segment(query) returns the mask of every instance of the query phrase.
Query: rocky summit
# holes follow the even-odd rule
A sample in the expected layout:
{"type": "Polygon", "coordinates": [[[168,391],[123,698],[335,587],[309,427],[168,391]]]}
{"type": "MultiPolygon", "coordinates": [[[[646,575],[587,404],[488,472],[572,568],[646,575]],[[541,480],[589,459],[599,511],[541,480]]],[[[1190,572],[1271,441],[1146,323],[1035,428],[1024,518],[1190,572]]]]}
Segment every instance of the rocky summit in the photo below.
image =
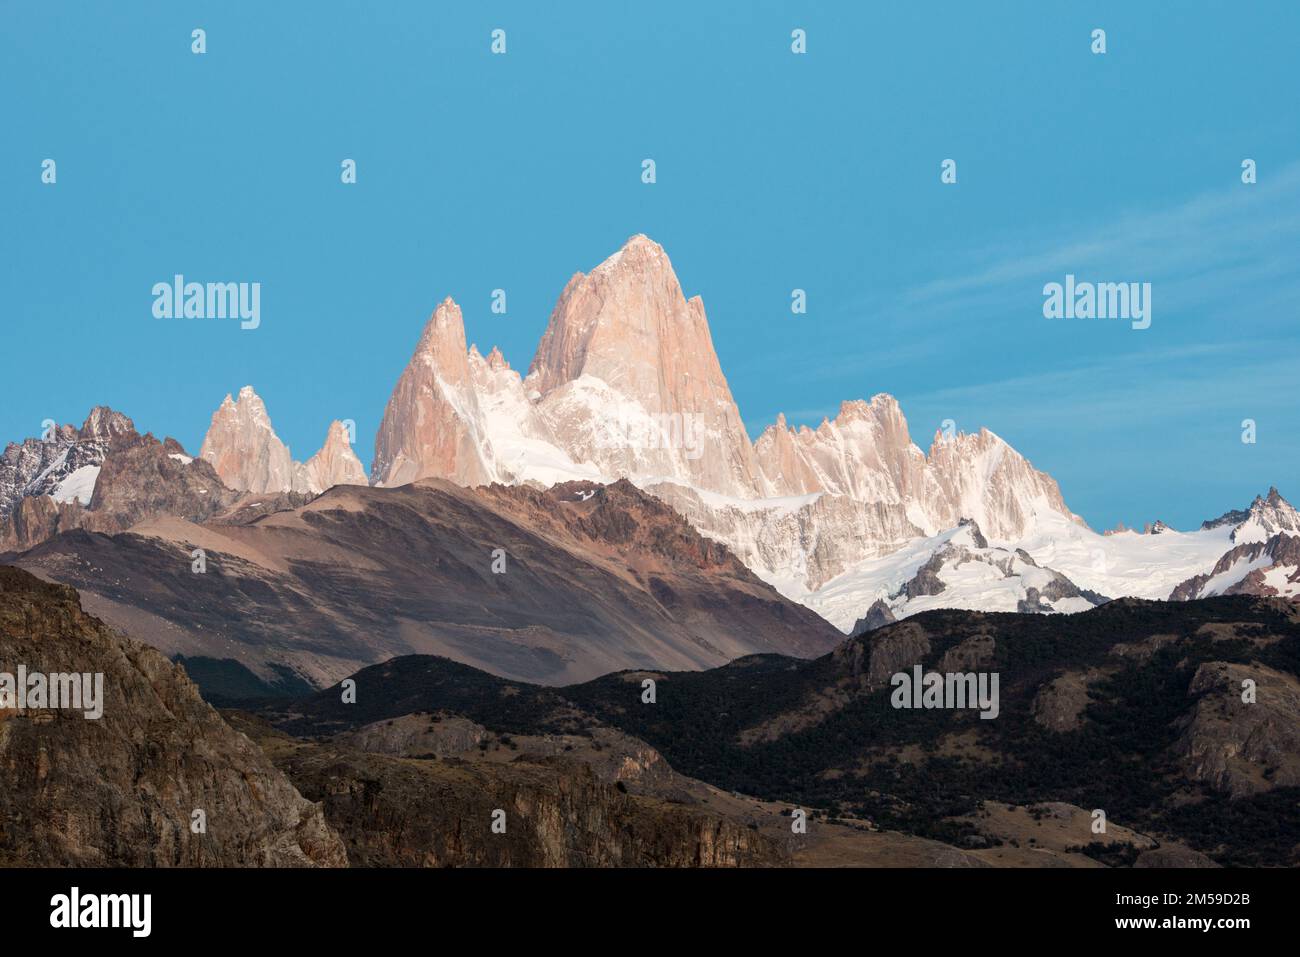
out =
{"type": "Polygon", "coordinates": [[[236,399],[227,395],[213,416],[199,453],[200,457],[210,463],[226,485],[237,490],[258,493],[301,492],[318,493],[337,484],[368,484],[363,467],[352,451],[348,432],[343,423],[336,421],[330,425],[323,448],[304,464],[293,460],[289,450],[276,435],[264,403],[251,386],[244,386],[236,399]]]}

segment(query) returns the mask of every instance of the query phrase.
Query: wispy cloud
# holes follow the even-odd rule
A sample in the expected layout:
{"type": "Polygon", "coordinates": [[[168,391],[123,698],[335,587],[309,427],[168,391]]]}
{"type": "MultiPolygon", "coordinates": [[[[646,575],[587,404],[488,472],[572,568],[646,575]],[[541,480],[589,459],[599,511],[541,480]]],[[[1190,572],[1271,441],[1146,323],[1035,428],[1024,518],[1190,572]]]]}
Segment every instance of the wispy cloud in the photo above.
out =
{"type": "Polygon", "coordinates": [[[1166,420],[1172,415],[1193,416],[1207,413],[1223,418],[1225,396],[1236,395],[1256,408],[1271,390],[1284,389],[1289,400],[1296,367],[1293,342],[1251,340],[1232,343],[1201,344],[1119,356],[1103,361],[1082,362],[1015,377],[946,387],[908,395],[909,402],[965,409],[973,405],[996,406],[1003,421],[1012,416],[1021,421],[1059,421],[1075,414],[1086,414],[1090,425],[1119,427],[1166,420]],[[1242,382],[1252,383],[1250,392],[1243,395],[1242,382]]]}
{"type": "Polygon", "coordinates": [[[1126,266],[1146,272],[1148,280],[1166,277],[1195,277],[1202,282],[1220,271],[1276,260],[1279,244],[1300,237],[1300,163],[1294,163],[1253,186],[1235,185],[1208,193],[1168,209],[1131,212],[1115,220],[1086,226],[1082,236],[1065,237],[1066,229],[1057,223],[1055,233],[1000,245],[994,261],[960,275],[938,279],[906,292],[898,304],[918,306],[1048,277],[1068,271],[1126,266]]]}

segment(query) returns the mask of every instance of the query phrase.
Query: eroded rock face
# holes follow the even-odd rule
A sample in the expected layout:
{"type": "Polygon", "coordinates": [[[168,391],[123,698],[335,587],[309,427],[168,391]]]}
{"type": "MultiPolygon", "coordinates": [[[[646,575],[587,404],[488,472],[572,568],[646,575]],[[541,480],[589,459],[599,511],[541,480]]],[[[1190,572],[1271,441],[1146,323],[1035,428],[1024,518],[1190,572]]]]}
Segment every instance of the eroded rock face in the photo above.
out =
{"type": "MultiPolygon", "coordinates": [[[[908,672],[932,652],[931,635],[918,623],[910,621],[895,625],[886,631],[864,635],[846,642],[833,652],[844,673],[870,690],[887,687],[895,673],[908,672]]],[[[975,635],[959,642],[946,650],[934,669],[942,673],[978,670],[991,662],[996,648],[996,640],[990,635],[975,635]]]]}
{"type": "Polygon", "coordinates": [[[983,669],[992,662],[996,649],[996,639],[990,635],[978,635],[963,640],[947,650],[941,658],[937,670],[942,673],[970,672],[983,669]]]}
{"type": "Polygon", "coordinates": [[[352,731],[340,733],[333,739],[340,745],[371,753],[410,757],[435,756],[439,758],[460,755],[470,751],[489,738],[490,734],[482,725],[457,715],[438,713],[434,714],[412,714],[370,723],[352,731]]]}
{"type": "Polygon", "coordinates": [[[47,495],[20,498],[13,510],[0,526],[0,551],[23,551],[49,539],[59,532],[81,527],[85,517],[85,509],[79,502],[61,503],[47,495]]]}
{"type": "Polygon", "coordinates": [[[232,729],[200,697],[182,669],[152,649],[115,632],[82,612],[74,589],[46,583],[18,569],[0,565],[0,669],[13,674],[21,664],[30,672],[102,673],[102,718],[88,719],[81,710],[0,710],[0,860],[4,865],[114,867],[213,866],[343,866],[346,862],[342,843],[326,824],[319,808],[305,800],[252,742],[232,729]],[[206,814],[206,834],[194,834],[190,826],[196,809],[206,814]]]}
{"type": "Polygon", "coordinates": [[[1181,720],[1182,733],[1174,748],[1189,775],[1233,796],[1255,793],[1279,787],[1300,785],[1300,682],[1294,677],[1256,663],[1246,664],[1210,662],[1199,666],[1187,692],[1196,701],[1190,713],[1181,720]],[[1255,681],[1255,703],[1243,702],[1243,681],[1255,681]]]}
{"type": "Polygon", "coordinates": [[[910,669],[931,652],[931,643],[928,635],[919,627],[905,623],[870,641],[870,653],[867,674],[867,685],[873,689],[887,686],[893,675],[910,669]]]}
{"type": "Polygon", "coordinates": [[[151,435],[131,435],[114,442],[105,460],[84,527],[94,531],[109,532],[122,531],[147,518],[159,515],[175,516],[191,521],[202,521],[221,513],[239,497],[225,486],[207,462],[189,457],[175,440],[170,438],[160,442],[151,435]]]}

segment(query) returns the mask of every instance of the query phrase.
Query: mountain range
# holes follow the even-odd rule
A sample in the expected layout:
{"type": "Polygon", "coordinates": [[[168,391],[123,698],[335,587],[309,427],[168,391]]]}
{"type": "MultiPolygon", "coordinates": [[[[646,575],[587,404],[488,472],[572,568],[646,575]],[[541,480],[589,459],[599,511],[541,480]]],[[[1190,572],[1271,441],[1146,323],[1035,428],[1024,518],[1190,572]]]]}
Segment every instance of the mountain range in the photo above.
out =
{"type": "Polygon", "coordinates": [[[19,565],[78,587],[96,614],[174,654],[218,662],[266,688],[329,683],[365,664],[409,652],[443,654],[508,677],[557,684],[627,667],[711,667],[748,652],[818,655],[845,634],[935,608],[1074,614],[1119,597],[1190,599],[1225,594],[1300,597],[1300,515],[1276,490],[1185,533],[1154,522],[1143,532],[1096,533],[1068,508],[1057,483],[991,431],[937,431],[923,452],[893,396],[850,400],[816,428],[791,428],[782,415],[751,442],[713,346],[702,300],[686,297],[663,248],[640,234],[588,273],[575,273],[562,290],[526,375],[511,368],[500,352],[467,345],[460,308],[448,298],[434,309],[384,409],[368,476],[352,447],[349,422],[330,422],[320,451],[299,463],[275,433],[267,408],[250,385],[220,402],[196,457],[172,439],[157,440],[108,407],[93,409],[80,429],[68,424],[7,447],[0,459],[0,550],[19,565]],[[210,570],[202,580],[189,567],[198,549],[210,570]]]}
{"type": "Polygon", "coordinates": [[[892,396],[848,401],[814,430],[776,421],[751,442],[714,351],[702,301],[686,298],[661,247],[639,235],[603,263],[568,280],[526,375],[466,342],[461,310],[449,299],[436,307],[386,405],[368,475],[353,448],[351,422],[330,421],[321,450],[299,462],[277,435],[264,402],[249,385],[220,401],[196,456],[105,405],[0,454],[0,658],[48,673],[90,671],[105,677],[103,721],[63,720],[37,708],[0,713],[0,864],[160,866],[1295,866],[1300,785],[1300,513],[1275,489],[1184,532],[1160,522],[1098,534],[1069,509],[1056,482],[992,432],[938,432],[923,452],[892,396]],[[897,676],[924,671],[998,678],[993,720],[963,707],[899,709],[890,690],[897,676]],[[209,837],[192,828],[195,808],[211,815],[209,837]]]}

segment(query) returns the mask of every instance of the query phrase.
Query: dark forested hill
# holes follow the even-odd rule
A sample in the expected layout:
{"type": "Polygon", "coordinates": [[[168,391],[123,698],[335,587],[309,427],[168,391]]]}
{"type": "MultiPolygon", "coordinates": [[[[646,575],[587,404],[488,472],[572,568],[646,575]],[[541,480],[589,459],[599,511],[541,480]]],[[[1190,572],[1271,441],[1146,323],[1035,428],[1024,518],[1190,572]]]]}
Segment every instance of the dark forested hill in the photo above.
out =
{"type": "MultiPolygon", "coordinates": [[[[357,673],[357,704],[343,704],[339,688],[266,711],[283,728],[297,734],[324,734],[418,711],[450,711],[505,734],[584,734],[609,726],[655,747],[676,771],[731,791],[820,809],[828,815],[967,846],[980,846],[980,815],[987,802],[1017,806],[1068,804],[1155,836],[1184,842],[1223,864],[1295,864],[1300,843],[1300,610],[1284,601],[1240,597],[1177,604],[1123,599],[1074,617],[933,611],[847,641],[831,654],[812,661],[758,654],[703,672],[622,672],[556,690],[498,679],[442,659],[418,656],[396,659],[357,673]],[[928,672],[998,675],[997,717],[969,708],[894,708],[890,680],[919,664],[928,672]],[[653,681],[653,703],[646,701],[646,680],[653,681]]],[[[1133,856],[1102,836],[1082,849],[1112,863],[1130,862],[1133,856]]]]}

